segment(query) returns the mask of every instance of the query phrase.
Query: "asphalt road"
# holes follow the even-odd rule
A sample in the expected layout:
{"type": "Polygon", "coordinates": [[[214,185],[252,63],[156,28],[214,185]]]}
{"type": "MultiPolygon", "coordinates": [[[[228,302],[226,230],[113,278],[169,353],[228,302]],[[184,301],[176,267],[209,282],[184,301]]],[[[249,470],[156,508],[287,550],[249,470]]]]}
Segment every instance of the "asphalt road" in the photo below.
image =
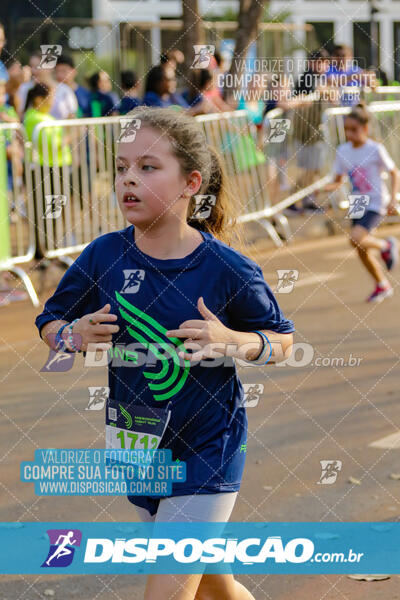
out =
{"type": "MultiPolygon", "coordinates": [[[[276,250],[268,242],[256,245],[255,255],[271,288],[277,287],[277,269],[298,270],[298,279],[290,293],[279,293],[278,299],[286,315],[295,321],[297,351],[291,365],[280,367],[254,367],[241,369],[242,382],[265,387],[256,406],[248,407],[249,433],[246,468],[242,487],[231,521],[395,521],[400,516],[400,481],[394,477],[400,473],[400,438],[385,440],[387,436],[400,433],[400,418],[398,385],[400,352],[399,315],[400,311],[399,268],[390,278],[397,293],[380,305],[367,305],[364,300],[371,290],[371,283],[343,236],[307,242],[276,250]],[[322,460],[342,461],[335,484],[320,484],[322,460]]],[[[138,521],[134,508],[122,497],[36,497],[31,483],[19,482],[19,465],[21,460],[32,460],[35,448],[43,447],[103,447],[103,412],[86,410],[89,386],[106,385],[106,369],[84,369],[82,357],[76,360],[73,369],[65,374],[39,372],[47,357],[46,347],[39,339],[33,324],[37,311],[27,301],[0,308],[1,401],[0,406],[0,521],[138,521]]],[[[258,600],[317,600],[400,599],[400,576],[376,582],[355,581],[341,575],[315,576],[260,575],[239,577],[258,600]]],[[[139,600],[143,594],[143,576],[23,576],[0,576],[0,599],[5,600],[31,600],[39,598],[94,600],[139,600]]],[[[391,227],[390,231],[400,237],[400,227],[391,227]]]]}

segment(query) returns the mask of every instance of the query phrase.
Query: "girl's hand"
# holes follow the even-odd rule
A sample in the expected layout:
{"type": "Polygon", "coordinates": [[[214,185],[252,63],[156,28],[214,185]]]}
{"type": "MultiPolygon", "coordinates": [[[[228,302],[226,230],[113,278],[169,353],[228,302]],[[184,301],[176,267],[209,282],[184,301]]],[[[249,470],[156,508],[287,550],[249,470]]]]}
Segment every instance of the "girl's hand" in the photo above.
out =
{"type": "Polygon", "coordinates": [[[394,216],[398,216],[399,214],[399,205],[396,200],[396,202],[391,202],[387,207],[387,215],[394,216]]]}
{"type": "MultiPolygon", "coordinates": [[[[108,349],[112,340],[112,334],[119,331],[119,325],[109,325],[104,322],[117,320],[117,315],[109,313],[111,305],[107,304],[94,313],[90,313],[80,318],[74,326],[72,332],[73,336],[79,336],[78,341],[75,345],[81,350],[86,351],[89,343],[103,344],[106,346],[98,346],[99,349],[108,349]]],[[[64,329],[62,337],[64,337],[64,329]]]]}
{"type": "Polygon", "coordinates": [[[197,361],[206,358],[216,358],[226,353],[220,349],[226,346],[224,345],[232,341],[232,331],[223,324],[205,305],[203,298],[199,297],[197,305],[198,309],[204,320],[196,320],[196,319],[184,321],[177,330],[171,330],[166,332],[167,337],[187,338],[183,345],[187,350],[192,349],[198,350],[192,354],[188,354],[183,351],[178,352],[179,356],[190,361],[197,361]],[[214,350],[207,346],[218,343],[219,347],[218,351],[214,350]]]}

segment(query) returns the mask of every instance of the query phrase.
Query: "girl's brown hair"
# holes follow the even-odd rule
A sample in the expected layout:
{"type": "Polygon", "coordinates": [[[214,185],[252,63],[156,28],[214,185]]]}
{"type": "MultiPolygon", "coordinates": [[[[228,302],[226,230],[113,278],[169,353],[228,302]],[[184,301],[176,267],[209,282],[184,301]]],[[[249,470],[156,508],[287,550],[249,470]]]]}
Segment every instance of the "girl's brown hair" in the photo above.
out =
{"type": "Polygon", "coordinates": [[[346,116],[355,120],[361,125],[365,126],[370,122],[371,116],[369,112],[365,103],[361,102],[352,108],[351,112],[346,116]]]}
{"type": "Polygon", "coordinates": [[[228,185],[227,176],[220,156],[216,149],[208,145],[203,128],[194,118],[183,111],[179,111],[174,108],[159,108],[139,106],[125,116],[141,119],[140,127],[148,126],[157,130],[169,138],[175,158],[179,161],[183,175],[189,175],[193,170],[198,170],[202,176],[202,184],[197,195],[213,195],[216,199],[215,204],[211,208],[211,215],[206,219],[197,219],[193,217],[196,207],[195,195],[190,199],[186,219],[191,226],[199,230],[208,232],[229,245],[235,240],[235,245],[243,246],[240,229],[238,225],[234,199],[228,185]]]}
{"type": "Polygon", "coordinates": [[[25,113],[28,109],[33,103],[36,98],[46,98],[50,95],[51,91],[50,87],[44,83],[36,83],[27,93],[26,101],[24,109],[25,113]]]}

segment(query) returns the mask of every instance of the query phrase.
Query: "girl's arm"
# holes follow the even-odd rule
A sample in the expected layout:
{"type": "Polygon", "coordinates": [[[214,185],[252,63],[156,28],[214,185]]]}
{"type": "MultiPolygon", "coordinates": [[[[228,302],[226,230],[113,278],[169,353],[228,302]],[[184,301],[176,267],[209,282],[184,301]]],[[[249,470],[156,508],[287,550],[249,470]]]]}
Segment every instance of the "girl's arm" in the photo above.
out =
{"type": "Polygon", "coordinates": [[[336,174],[335,178],[332,182],[327,184],[322,188],[318,190],[316,190],[316,193],[323,193],[336,191],[341,185],[343,185],[345,176],[341,174],[336,174]]]}
{"type": "MultiPolygon", "coordinates": [[[[225,326],[206,306],[202,297],[198,301],[198,309],[204,320],[191,319],[180,324],[179,329],[166,331],[166,337],[185,338],[184,344],[185,350],[194,350],[194,354],[189,354],[183,350],[177,353],[183,358],[190,361],[202,360],[204,358],[215,358],[223,355],[248,361],[256,360],[259,356],[263,347],[261,336],[253,331],[238,331],[225,326]]],[[[271,345],[271,355],[267,363],[275,364],[281,362],[289,357],[292,351],[293,339],[292,333],[280,333],[266,329],[257,329],[266,335],[271,345]]]]}
{"type": "MultiPolygon", "coordinates": [[[[63,320],[55,320],[45,324],[40,331],[40,335],[44,342],[51,348],[55,351],[55,346],[54,342],[56,334],[62,325],[68,322],[63,320]]],[[[63,339],[65,339],[63,335],[63,339]]]]}
{"type": "Polygon", "coordinates": [[[397,168],[395,168],[390,172],[391,176],[391,200],[387,208],[388,214],[393,214],[398,215],[397,209],[398,203],[397,198],[397,194],[399,190],[399,185],[400,181],[399,176],[399,172],[397,168]]]}
{"type": "Polygon", "coordinates": [[[0,112],[0,121],[6,122],[9,123],[18,122],[19,120],[16,114],[15,116],[9,114],[6,112],[0,112]]]}
{"type": "MultiPolygon", "coordinates": [[[[232,344],[237,345],[237,351],[229,354],[235,358],[249,361],[256,360],[260,353],[263,347],[260,336],[256,333],[252,332],[241,332],[231,330],[232,334],[232,344]]],[[[272,331],[259,329],[266,335],[270,342],[272,350],[271,356],[267,364],[277,364],[290,357],[293,346],[293,337],[292,333],[283,334],[272,331]]]]}
{"type": "Polygon", "coordinates": [[[73,345],[84,352],[90,342],[108,343],[111,339],[111,334],[118,332],[118,327],[110,323],[117,320],[117,315],[110,314],[111,304],[102,306],[98,292],[97,255],[108,250],[101,237],[100,237],[86,247],[64,274],[54,293],[46,302],[42,313],[36,317],[35,324],[39,331],[44,342],[55,351],[55,336],[63,324],[75,321],[71,332],[68,326],[62,331],[62,338],[67,341],[67,348],[69,347],[68,336],[72,335],[73,345]]]}
{"type": "MultiPolygon", "coordinates": [[[[108,322],[113,322],[117,320],[117,315],[109,313],[111,306],[107,304],[96,312],[87,314],[81,317],[75,324],[72,331],[73,336],[76,336],[75,344],[80,350],[87,351],[88,345],[92,343],[103,344],[111,342],[113,333],[119,332],[119,325],[105,324],[108,322]]],[[[40,333],[43,340],[49,347],[55,350],[55,336],[62,325],[69,322],[64,320],[55,320],[47,323],[43,326],[40,333]]],[[[66,341],[69,334],[69,329],[67,326],[63,331],[61,337],[66,341]]]]}

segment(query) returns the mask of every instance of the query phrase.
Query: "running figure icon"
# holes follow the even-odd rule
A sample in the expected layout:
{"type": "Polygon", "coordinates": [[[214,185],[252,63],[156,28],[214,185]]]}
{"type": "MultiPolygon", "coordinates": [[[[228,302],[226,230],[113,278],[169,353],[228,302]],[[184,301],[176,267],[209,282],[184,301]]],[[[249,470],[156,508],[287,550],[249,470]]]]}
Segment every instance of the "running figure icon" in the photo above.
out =
{"type": "Polygon", "coordinates": [[[67,555],[72,554],[72,550],[69,548],[67,548],[67,545],[72,545],[77,543],[77,539],[71,539],[74,535],[74,531],[69,531],[68,534],[59,536],[56,542],[57,548],[54,553],[50,556],[46,562],[47,565],[50,566],[50,562],[55,558],[60,558],[67,555]],[[60,542],[61,538],[64,541],[60,542]]]}
{"type": "Polygon", "coordinates": [[[45,560],[41,566],[45,568],[53,568],[68,567],[73,561],[76,548],[80,546],[82,539],[82,532],[78,529],[48,529],[47,533],[50,542],[50,546],[45,560]]]}

